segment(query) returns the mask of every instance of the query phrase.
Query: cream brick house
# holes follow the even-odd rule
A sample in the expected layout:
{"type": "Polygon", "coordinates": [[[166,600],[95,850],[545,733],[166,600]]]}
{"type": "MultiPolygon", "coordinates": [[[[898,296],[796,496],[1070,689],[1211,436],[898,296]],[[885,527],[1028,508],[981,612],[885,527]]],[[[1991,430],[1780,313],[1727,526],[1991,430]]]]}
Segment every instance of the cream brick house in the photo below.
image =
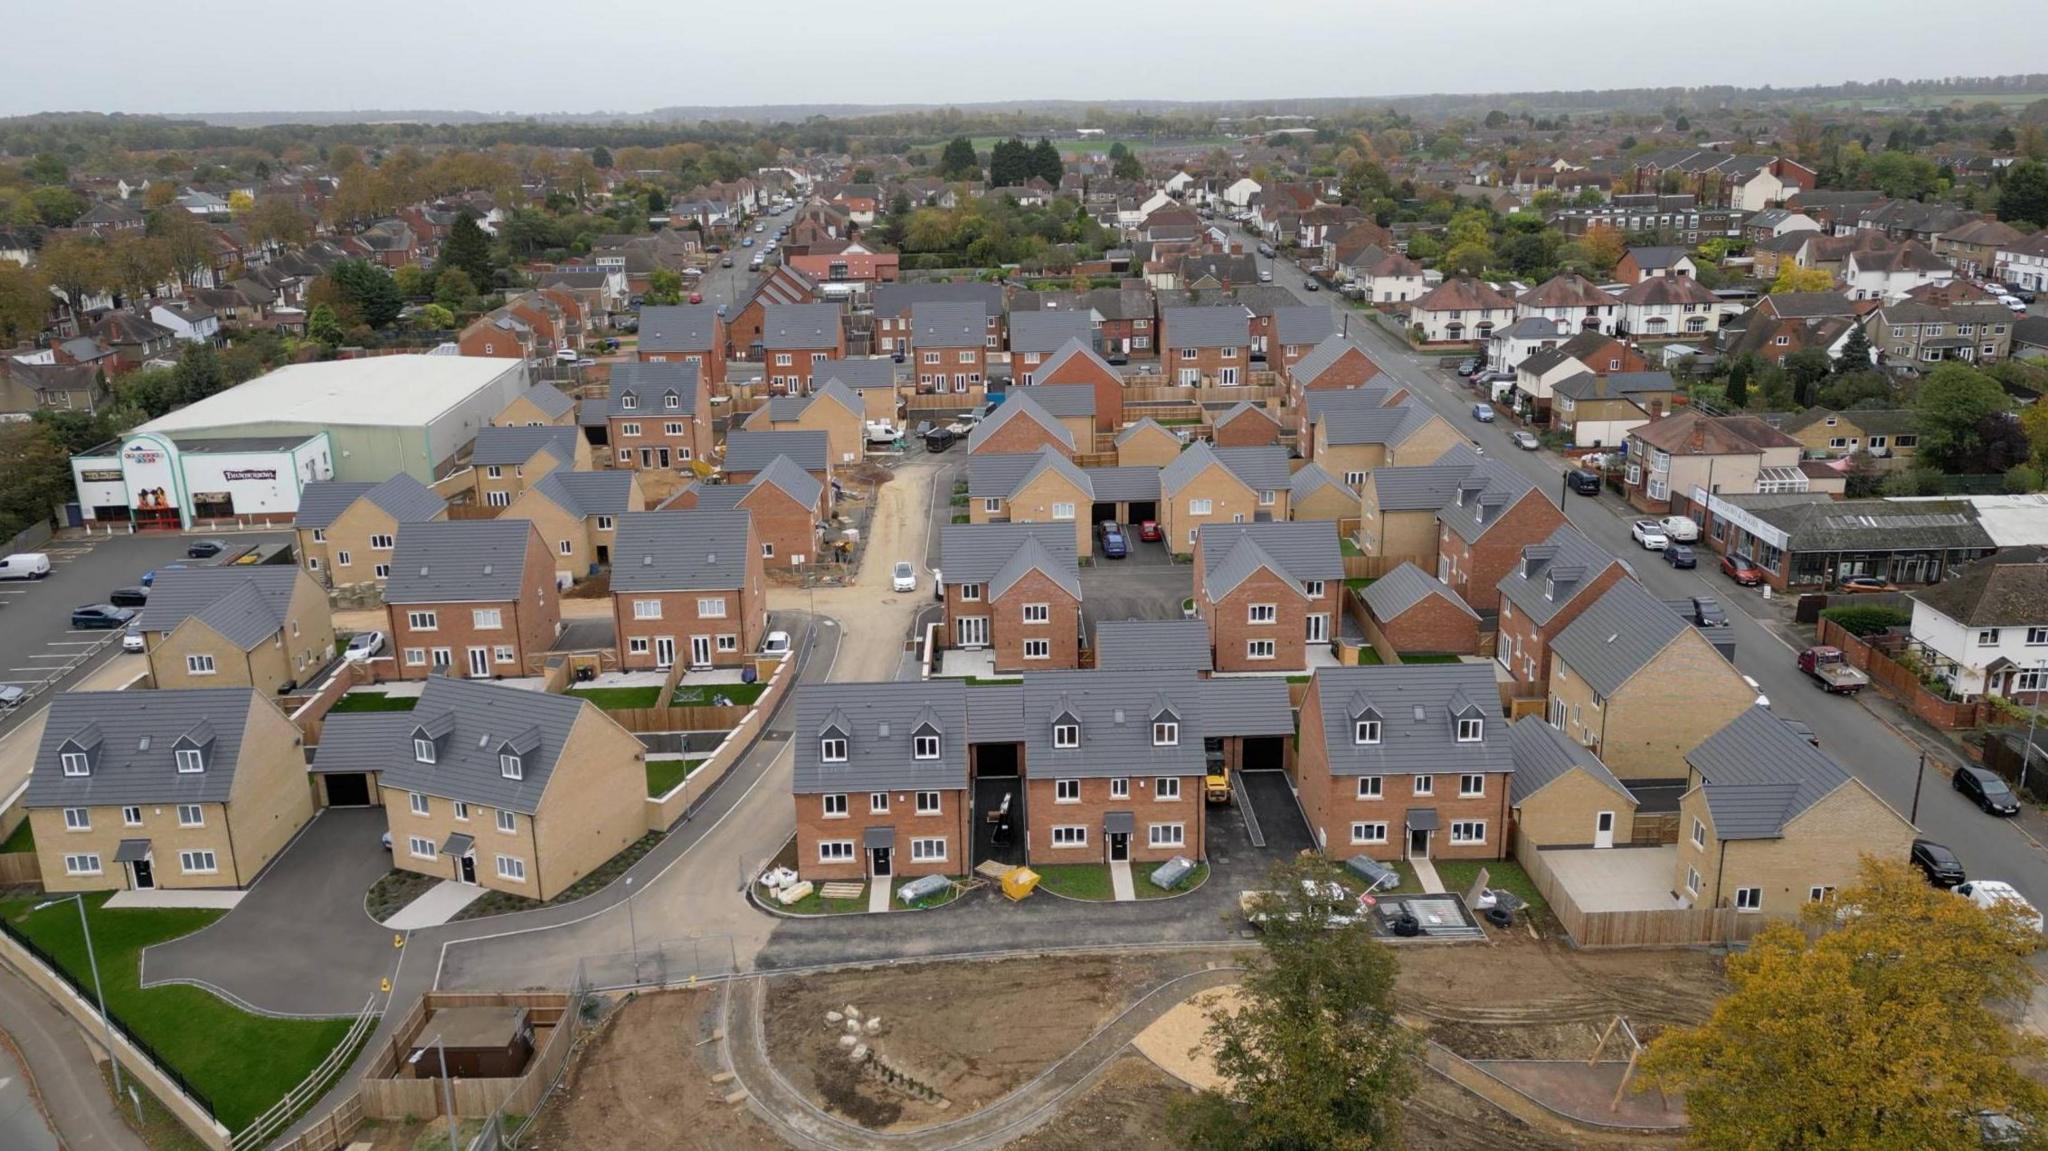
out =
{"type": "Polygon", "coordinates": [[[324,587],[339,588],[368,583],[383,584],[398,530],[403,523],[445,520],[447,501],[409,474],[399,473],[379,483],[324,481],[308,484],[302,491],[294,522],[297,550],[303,565],[324,587]]]}
{"type": "Polygon", "coordinates": [[[532,523],[555,561],[558,584],[563,579],[581,580],[610,565],[619,517],[644,507],[636,471],[614,470],[584,472],[556,471],[526,490],[501,514],[500,519],[523,519],[532,523]]]}
{"type": "Polygon", "coordinates": [[[299,684],[328,664],[334,654],[334,632],[327,594],[310,574],[296,566],[272,565],[166,569],[158,573],[140,621],[154,685],[160,689],[248,686],[270,695],[299,684]]]}

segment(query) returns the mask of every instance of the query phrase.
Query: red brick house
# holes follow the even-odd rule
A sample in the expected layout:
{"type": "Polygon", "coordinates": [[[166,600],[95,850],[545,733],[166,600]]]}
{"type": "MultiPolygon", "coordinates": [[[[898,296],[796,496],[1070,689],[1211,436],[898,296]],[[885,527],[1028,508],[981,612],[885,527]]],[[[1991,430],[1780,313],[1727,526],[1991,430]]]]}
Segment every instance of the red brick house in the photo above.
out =
{"type": "Polygon", "coordinates": [[[969,436],[967,447],[969,454],[1018,454],[1035,452],[1049,446],[1071,460],[1081,447],[1070,428],[1032,395],[1036,388],[1048,385],[1035,385],[1033,389],[1021,389],[1011,392],[1009,398],[987,419],[978,424],[969,436]]]}
{"type": "Polygon", "coordinates": [[[1319,648],[1326,657],[1337,627],[1344,568],[1335,524],[1327,521],[1206,524],[1199,531],[1194,550],[1194,599],[1198,615],[1208,624],[1216,671],[1297,673],[1308,669],[1311,649],[1319,648]]]}
{"type": "Polygon", "coordinates": [[[788,457],[780,456],[763,469],[749,483],[694,484],[663,505],[663,510],[739,511],[751,515],[759,554],[765,568],[789,568],[818,563],[820,526],[830,518],[826,486],[788,457]]]}
{"type": "Polygon", "coordinates": [[[610,583],[621,666],[629,670],[665,669],[680,663],[692,668],[740,666],[758,647],[766,632],[765,571],[757,534],[747,511],[641,511],[620,517],[610,583]]]}
{"type": "Polygon", "coordinates": [[[772,394],[806,394],[811,390],[815,374],[823,370],[824,362],[845,359],[846,346],[841,307],[837,303],[773,305],[764,307],[762,341],[765,379],[772,394]]]}
{"type": "Polygon", "coordinates": [[[638,470],[686,469],[709,456],[712,438],[708,388],[698,366],[689,362],[628,362],[614,365],[606,411],[609,442],[616,466],[638,470]]]}
{"type": "Polygon", "coordinates": [[[980,303],[925,301],[911,305],[910,355],[920,393],[983,394],[987,367],[989,317],[980,303]]]}
{"type": "Polygon", "coordinates": [[[1380,655],[1428,654],[1461,656],[1478,654],[1480,623],[1478,615],[1448,587],[1410,563],[1403,563],[1368,585],[1362,595],[1368,615],[1367,639],[1387,648],[1380,655]]]}
{"type": "Polygon", "coordinates": [[[769,307],[812,303],[818,299],[815,283],[803,274],[780,264],[764,274],[738,296],[726,318],[724,353],[728,358],[758,361],[762,360],[766,311],[769,307]]]}
{"type": "Polygon", "coordinates": [[[1063,523],[946,524],[941,539],[941,569],[944,573],[945,637],[950,647],[969,650],[990,649],[998,672],[1079,667],[1082,593],[1078,573],[1073,526],[1063,523]]]}
{"type": "Polygon", "coordinates": [[[972,839],[967,696],[974,690],[960,680],[935,679],[927,682],[817,683],[797,687],[792,792],[796,818],[797,872],[811,882],[870,880],[880,885],[927,875],[967,875],[971,870],[972,839]]]}
{"type": "Polygon", "coordinates": [[[1522,548],[1545,540],[1566,522],[1563,511],[1514,468],[1498,460],[1482,457],[1458,484],[1451,499],[1437,510],[1438,540],[1437,577],[1477,611],[1490,612],[1499,608],[1499,581],[1521,560],[1522,548]]]}
{"type": "Polygon", "coordinates": [[[1546,698],[1550,670],[1549,643],[1611,585],[1628,574],[1618,559],[1567,524],[1561,526],[1542,542],[1523,547],[1520,561],[1496,584],[1500,594],[1496,659],[1512,678],[1517,698],[1546,698]]]}
{"type": "Polygon", "coordinates": [[[1249,447],[1274,445],[1279,442],[1281,427],[1273,415],[1264,407],[1246,402],[1241,402],[1216,416],[1211,426],[1211,438],[1217,447],[1249,447]]]}
{"type": "Polygon", "coordinates": [[[408,522],[399,526],[384,593],[392,651],[400,678],[421,679],[436,673],[472,678],[520,677],[535,670],[561,630],[555,561],[532,522],[525,519],[408,522]]]}
{"type": "Polygon", "coordinates": [[[1181,386],[1234,386],[1249,383],[1251,337],[1249,316],[1242,305],[1232,304],[1208,307],[1172,307],[1163,310],[1161,331],[1162,369],[1169,383],[1181,386]]]}
{"type": "MultiPolygon", "coordinates": [[[[1123,424],[1123,380],[1121,374],[1097,353],[1077,340],[1071,340],[1031,369],[1029,383],[1035,386],[1086,385],[1094,388],[1096,427],[1097,431],[1114,432],[1123,424]]],[[[1027,382],[1020,376],[1016,378],[1020,384],[1027,382]]]]}
{"type": "Polygon", "coordinates": [[[649,306],[641,309],[638,321],[636,358],[643,363],[687,363],[696,365],[714,396],[724,394],[729,340],[725,322],[714,305],[649,306]]]}

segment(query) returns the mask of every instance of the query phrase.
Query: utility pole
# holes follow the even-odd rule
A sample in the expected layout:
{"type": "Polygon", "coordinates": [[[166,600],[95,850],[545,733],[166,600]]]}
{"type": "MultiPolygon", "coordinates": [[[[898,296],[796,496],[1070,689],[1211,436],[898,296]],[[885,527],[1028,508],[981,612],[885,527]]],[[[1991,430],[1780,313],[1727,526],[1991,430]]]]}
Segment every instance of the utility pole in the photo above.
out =
{"type": "Polygon", "coordinates": [[[2040,697],[2039,681],[2044,678],[2048,678],[2048,661],[2040,661],[2036,666],[2037,685],[2034,700],[2030,707],[2030,718],[2026,746],[2023,752],[2022,769],[2018,779],[2018,789],[2024,796],[2040,711],[2040,697]]]}
{"type": "Polygon", "coordinates": [[[1915,785],[1909,822],[1917,825],[1917,815],[1926,765],[1926,756],[1924,752],[1920,754],[1916,776],[1915,785]]]}

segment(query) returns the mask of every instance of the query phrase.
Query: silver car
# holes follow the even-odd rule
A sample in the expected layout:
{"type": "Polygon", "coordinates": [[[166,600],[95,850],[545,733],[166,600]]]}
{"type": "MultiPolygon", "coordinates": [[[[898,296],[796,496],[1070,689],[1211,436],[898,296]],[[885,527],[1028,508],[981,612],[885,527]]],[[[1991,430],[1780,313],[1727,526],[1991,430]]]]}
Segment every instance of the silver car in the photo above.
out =
{"type": "Polygon", "coordinates": [[[1524,450],[1533,451],[1540,449],[1540,442],[1534,434],[1525,430],[1518,430],[1513,434],[1512,438],[1516,446],[1524,450]]]}

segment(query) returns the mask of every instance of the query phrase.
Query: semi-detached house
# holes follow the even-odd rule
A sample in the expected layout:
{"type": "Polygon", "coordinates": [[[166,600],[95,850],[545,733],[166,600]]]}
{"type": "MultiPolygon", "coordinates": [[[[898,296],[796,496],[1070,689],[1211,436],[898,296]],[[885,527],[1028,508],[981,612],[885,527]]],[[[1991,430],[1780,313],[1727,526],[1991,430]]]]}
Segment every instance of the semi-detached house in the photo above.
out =
{"type": "Polygon", "coordinates": [[[1523,547],[1518,562],[1496,584],[1500,599],[1495,657],[1512,680],[1515,697],[1545,699],[1550,671],[1549,643],[1614,583],[1628,576],[1620,560],[1566,523],[1541,542],[1523,547]]]}
{"type": "Polygon", "coordinates": [[[550,425],[488,426],[479,429],[472,447],[471,462],[477,503],[490,508],[506,508],[530,486],[557,469],[589,471],[591,464],[590,447],[576,428],[550,425]]]}
{"type": "Polygon", "coordinates": [[[643,501],[636,472],[615,470],[580,472],[557,470],[526,490],[499,518],[531,521],[555,560],[557,583],[585,579],[610,564],[618,517],[641,508],[643,501]]]}

